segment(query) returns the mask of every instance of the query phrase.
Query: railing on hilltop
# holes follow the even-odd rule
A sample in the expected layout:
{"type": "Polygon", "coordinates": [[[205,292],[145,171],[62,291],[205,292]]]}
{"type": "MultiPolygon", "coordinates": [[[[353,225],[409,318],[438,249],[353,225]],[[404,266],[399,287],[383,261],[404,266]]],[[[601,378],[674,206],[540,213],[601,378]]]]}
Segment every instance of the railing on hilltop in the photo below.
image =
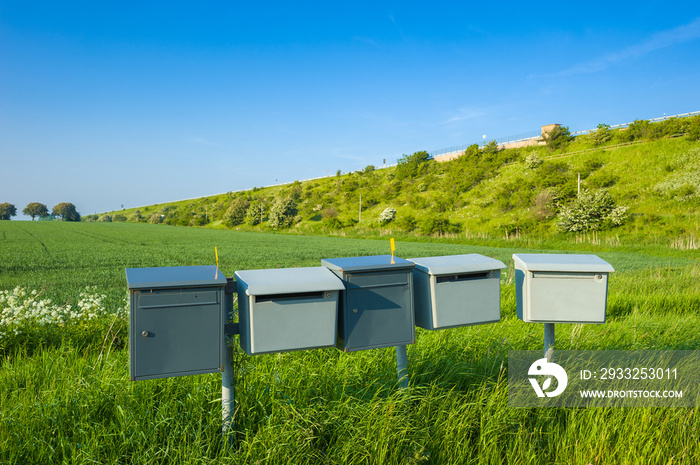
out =
{"type": "MultiPolygon", "coordinates": [[[[506,145],[529,140],[536,139],[542,137],[541,129],[539,130],[493,139],[485,139],[476,145],[481,145],[495,140],[498,145],[506,145]]],[[[434,150],[429,152],[429,156],[433,158],[437,156],[458,152],[463,152],[474,143],[434,150]]],[[[664,116],[648,120],[653,123],[675,118],[689,117],[695,115],[699,115],[700,111],[692,112],[668,116],[664,116]]],[[[574,136],[582,135],[594,132],[598,129],[594,128],[570,133],[574,136]]],[[[610,126],[609,129],[619,129],[629,127],[630,123],[624,123],[610,126]]]]}

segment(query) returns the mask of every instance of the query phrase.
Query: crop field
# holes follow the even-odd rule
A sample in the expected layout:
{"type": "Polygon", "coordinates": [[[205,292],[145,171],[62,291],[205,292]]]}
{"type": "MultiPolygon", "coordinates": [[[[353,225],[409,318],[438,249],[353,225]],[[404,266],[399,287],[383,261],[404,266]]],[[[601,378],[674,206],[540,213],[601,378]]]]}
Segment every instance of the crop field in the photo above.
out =
{"type": "Polygon", "coordinates": [[[477,252],[503,261],[510,267],[501,273],[501,316],[500,323],[430,332],[417,329],[415,344],[408,347],[410,386],[403,391],[397,388],[394,348],[347,353],[328,349],[250,356],[233,347],[236,390],[235,422],[231,446],[221,440],[221,375],[215,374],[134,382],[129,382],[125,267],[213,265],[217,246],[220,269],[229,277],[237,270],[320,265],[321,258],[389,254],[389,241],[258,233],[126,223],[1,222],[0,232],[0,464],[61,463],[159,464],[182,463],[282,463],[463,464],[476,463],[657,464],[700,463],[700,420],[697,408],[512,408],[508,406],[507,363],[509,350],[542,350],[543,325],[524,323],[516,318],[512,253],[562,252],[595,253],[616,268],[610,278],[607,322],[602,325],[557,325],[556,349],[653,349],[695,350],[700,349],[700,251],[636,245],[609,246],[551,242],[460,243],[459,239],[424,242],[397,242],[396,254],[404,258],[477,252]]]}

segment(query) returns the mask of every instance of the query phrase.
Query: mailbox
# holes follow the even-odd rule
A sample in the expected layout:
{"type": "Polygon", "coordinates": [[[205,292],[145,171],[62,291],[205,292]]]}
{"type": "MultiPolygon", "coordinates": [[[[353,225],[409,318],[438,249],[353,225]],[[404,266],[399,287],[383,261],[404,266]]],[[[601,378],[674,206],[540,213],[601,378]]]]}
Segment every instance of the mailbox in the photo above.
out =
{"type": "Polygon", "coordinates": [[[240,345],[248,355],[256,354],[335,346],[339,295],[344,285],[334,274],[324,267],[236,271],[235,275],[238,289],[238,307],[240,334],[240,345]]]}
{"type": "Polygon", "coordinates": [[[224,303],[224,289],[228,280],[216,266],[186,266],[182,267],[136,268],[125,269],[130,296],[129,344],[130,348],[130,380],[139,380],[216,372],[223,371],[224,349],[223,337],[225,320],[224,303]]]}
{"type": "Polygon", "coordinates": [[[413,262],[388,255],[326,259],[321,263],[343,280],[346,289],[342,292],[339,308],[338,335],[337,347],[345,352],[415,343],[412,276],[413,262]]]}
{"type": "Polygon", "coordinates": [[[514,254],[516,287],[517,317],[526,322],[555,323],[604,323],[606,314],[608,278],[609,273],[614,271],[612,266],[595,255],[561,254],[514,254]]]}
{"type": "Polygon", "coordinates": [[[500,270],[507,267],[502,262],[479,254],[459,255],[410,259],[416,265],[413,271],[415,316],[416,326],[430,330],[495,322],[500,321],[500,270]]]}

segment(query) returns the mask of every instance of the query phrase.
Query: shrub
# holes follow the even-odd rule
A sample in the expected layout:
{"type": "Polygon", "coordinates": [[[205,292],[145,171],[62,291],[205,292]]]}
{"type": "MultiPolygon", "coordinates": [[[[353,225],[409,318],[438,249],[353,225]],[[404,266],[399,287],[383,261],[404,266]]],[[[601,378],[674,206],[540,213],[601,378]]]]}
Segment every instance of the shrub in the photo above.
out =
{"type": "Polygon", "coordinates": [[[231,227],[239,225],[244,222],[250,203],[246,198],[242,197],[238,197],[232,201],[225,214],[224,215],[223,221],[225,225],[231,227]]]}
{"type": "Polygon", "coordinates": [[[338,230],[343,228],[343,223],[336,217],[328,217],[330,218],[325,218],[321,221],[325,226],[332,230],[338,230]]]}
{"type": "Polygon", "coordinates": [[[382,224],[387,224],[391,222],[395,219],[396,215],[396,209],[395,209],[391,207],[387,207],[380,215],[379,218],[379,222],[382,224]]]}
{"type": "Polygon", "coordinates": [[[617,207],[614,200],[607,191],[603,190],[593,192],[583,189],[580,196],[567,206],[561,208],[559,215],[559,220],[557,226],[560,231],[565,232],[579,232],[596,231],[601,229],[608,224],[612,226],[618,226],[624,223],[627,218],[627,207],[617,207]]]}
{"type": "Polygon", "coordinates": [[[260,223],[264,220],[264,207],[262,201],[256,201],[251,201],[246,212],[245,223],[251,226],[254,226],[260,223]]]}
{"type": "Polygon", "coordinates": [[[112,221],[117,222],[125,222],[127,221],[127,217],[121,214],[115,214],[112,219],[112,221]]]}
{"type": "Polygon", "coordinates": [[[288,197],[281,197],[276,199],[270,209],[269,220],[269,225],[275,229],[282,229],[290,227],[293,223],[298,212],[296,203],[292,197],[286,196],[288,197]]]}
{"type": "Polygon", "coordinates": [[[402,180],[403,179],[412,179],[421,175],[427,171],[431,160],[428,153],[425,151],[414,152],[414,155],[405,155],[399,159],[395,172],[396,179],[402,180]]]}
{"type": "Polygon", "coordinates": [[[425,219],[418,224],[419,231],[422,235],[443,234],[450,232],[457,232],[458,226],[450,223],[448,219],[440,217],[430,217],[425,219]]]}
{"type": "Polygon", "coordinates": [[[395,223],[399,228],[407,232],[411,232],[415,229],[417,224],[415,218],[409,214],[408,216],[397,219],[395,223]]]}
{"type": "Polygon", "coordinates": [[[560,149],[566,146],[570,142],[574,139],[570,132],[568,127],[558,125],[553,127],[550,131],[543,134],[543,138],[546,144],[550,151],[560,149]]]}
{"type": "Polygon", "coordinates": [[[484,154],[491,155],[498,153],[501,149],[497,142],[493,140],[484,146],[483,151],[484,154]]]}
{"type": "Polygon", "coordinates": [[[536,153],[532,153],[525,158],[524,163],[526,167],[532,170],[533,170],[539,167],[543,162],[542,158],[536,153]]]}
{"type": "Polygon", "coordinates": [[[695,115],[695,116],[688,118],[686,133],[686,136],[689,140],[694,141],[700,140],[700,115],[695,115]]]}
{"type": "Polygon", "coordinates": [[[596,131],[589,134],[589,139],[594,146],[598,146],[604,144],[612,139],[612,134],[610,131],[610,126],[606,124],[598,124],[596,131]]]}

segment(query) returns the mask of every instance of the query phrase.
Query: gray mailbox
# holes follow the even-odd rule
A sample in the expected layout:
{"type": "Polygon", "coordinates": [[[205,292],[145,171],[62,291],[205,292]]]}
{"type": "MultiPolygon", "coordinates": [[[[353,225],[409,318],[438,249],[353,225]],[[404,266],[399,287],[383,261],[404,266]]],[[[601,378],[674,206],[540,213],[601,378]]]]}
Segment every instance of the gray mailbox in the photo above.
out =
{"type": "Polygon", "coordinates": [[[238,308],[240,328],[240,345],[248,355],[335,346],[339,293],[344,287],[343,283],[332,273],[324,267],[275,269],[238,271],[235,274],[238,290],[238,308]]]}
{"type": "Polygon", "coordinates": [[[608,275],[615,270],[610,264],[595,255],[561,254],[514,254],[517,309],[517,317],[526,322],[553,323],[604,323],[606,314],[608,275]]]}
{"type": "Polygon", "coordinates": [[[500,270],[507,267],[503,262],[478,254],[459,255],[410,259],[415,265],[413,272],[414,286],[415,320],[417,326],[430,330],[495,322],[500,321],[500,270]]]}
{"type": "Polygon", "coordinates": [[[129,344],[130,348],[130,380],[138,380],[218,372],[223,370],[224,350],[223,334],[225,321],[224,302],[224,289],[228,280],[216,266],[187,266],[183,267],[135,268],[125,269],[130,296],[129,344]]]}
{"type": "Polygon", "coordinates": [[[338,348],[345,351],[352,351],[393,346],[411,344],[415,342],[412,276],[413,263],[406,260],[388,255],[323,259],[321,264],[328,268],[344,281],[345,285],[339,308],[338,337],[338,348]]]}

